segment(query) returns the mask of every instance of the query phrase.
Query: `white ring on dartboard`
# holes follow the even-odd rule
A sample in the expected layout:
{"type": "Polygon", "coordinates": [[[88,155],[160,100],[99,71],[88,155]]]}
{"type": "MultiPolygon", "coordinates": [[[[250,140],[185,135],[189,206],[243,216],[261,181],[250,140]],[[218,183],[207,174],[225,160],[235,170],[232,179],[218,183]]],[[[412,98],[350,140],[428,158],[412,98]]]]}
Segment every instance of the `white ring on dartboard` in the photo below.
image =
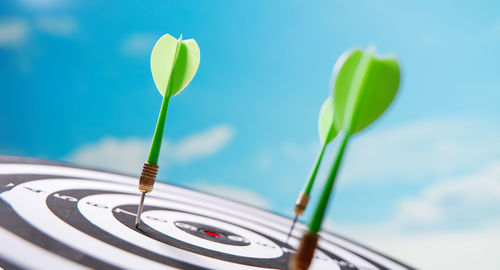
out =
{"type": "MultiPolygon", "coordinates": [[[[237,226],[216,220],[192,214],[161,210],[145,211],[141,219],[147,225],[161,233],[196,246],[237,256],[266,259],[279,257],[283,255],[281,248],[273,242],[262,236],[237,226]],[[204,223],[215,227],[219,227],[225,230],[232,231],[250,240],[250,245],[246,246],[232,246],[218,243],[200,238],[193,235],[189,234],[175,226],[174,222],[181,220],[204,223]],[[256,244],[257,242],[266,244],[265,246],[256,244]],[[167,220],[165,223],[156,219],[167,220]],[[147,218],[148,216],[157,218],[155,219],[147,218]]],[[[118,237],[152,251],[160,254],[164,251],[154,240],[139,233],[131,234],[131,230],[112,216],[111,209],[123,205],[137,203],[137,196],[117,194],[102,194],[100,195],[94,195],[82,198],[78,203],[78,208],[81,214],[98,227],[118,237]],[[101,205],[105,205],[109,208],[105,209],[94,206],[88,203],[101,205]],[[102,215],[102,211],[108,212],[107,215],[102,215]]],[[[173,209],[192,212],[192,209],[183,204],[174,202],[167,202],[154,198],[147,198],[147,206],[166,207],[173,209]]],[[[203,212],[210,217],[213,213],[205,209],[198,209],[199,212],[203,212]]]]}

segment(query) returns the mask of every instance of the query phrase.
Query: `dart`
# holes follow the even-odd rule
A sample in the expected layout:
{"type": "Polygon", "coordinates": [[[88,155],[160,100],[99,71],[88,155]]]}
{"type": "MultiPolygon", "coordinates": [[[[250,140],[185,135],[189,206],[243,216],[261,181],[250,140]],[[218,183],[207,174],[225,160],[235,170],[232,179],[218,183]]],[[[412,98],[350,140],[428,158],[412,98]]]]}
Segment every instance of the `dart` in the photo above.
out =
{"type": "Polygon", "coordinates": [[[290,228],[286,241],[288,242],[298,218],[303,215],[309,202],[311,189],[312,189],[321,162],[327,145],[334,139],[337,134],[333,124],[333,100],[330,96],[323,104],[320,111],[318,123],[318,128],[320,140],[322,142],[322,146],[317,158],[316,159],[314,166],[306,182],[304,187],[299,194],[296,200],[294,212],[295,213],[295,217],[290,228]]]}
{"type": "Polygon", "coordinates": [[[139,181],[139,189],[141,196],[135,222],[135,227],[139,226],[143,206],[146,193],[151,192],[154,184],[159,167],[158,162],[170,98],[178,94],[190,83],[197,71],[200,60],[200,51],[195,39],[182,40],[182,34],[178,40],[167,33],[157,41],[153,48],[150,61],[153,79],[158,90],[163,95],[163,99],[147,162],[143,166],[142,172],[139,181]]]}
{"type": "Polygon", "coordinates": [[[400,69],[398,61],[394,56],[376,56],[375,48],[371,47],[364,51],[360,49],[352,49],[341,55],[334,68],[332,88],[333,104],[333,126],[339,129],[340,143],[334,158],[334,162],[311,221],[303,237],[298,251],[291,261],[290,268],[296,270],[308,269],[311,263],[318,240],[318,236],[335,182],[336,176],[351,135],[364,129],[377,119],[388,107],[392,102],[399,88],[400,76],[400,69]]]}

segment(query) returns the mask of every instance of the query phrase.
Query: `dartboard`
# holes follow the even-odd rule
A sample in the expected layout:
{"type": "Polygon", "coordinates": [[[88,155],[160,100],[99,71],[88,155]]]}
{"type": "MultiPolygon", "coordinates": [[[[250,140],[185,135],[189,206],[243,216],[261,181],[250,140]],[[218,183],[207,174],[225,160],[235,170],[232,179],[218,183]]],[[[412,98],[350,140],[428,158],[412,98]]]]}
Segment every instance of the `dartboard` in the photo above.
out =
{"type": "MultiPolygon", "coordinates": [[[[285,217],[233,201],[189,189],[157,182],[153,192],[146,197],[140,228],[135,228],[134,223],[140,194],[137,188],[138,178],[108,172],[22,158],[0,157],[0,267],[7,269],[220,269],[287,269],[289,260],[297,248],[305,225],[298,224],[290,240],[286,241],[287,232],[292,221],[285,217]]],[[[334,234],[321,232],[317,249],[310,269],[413,269],[388,257],[334,234]]]]}

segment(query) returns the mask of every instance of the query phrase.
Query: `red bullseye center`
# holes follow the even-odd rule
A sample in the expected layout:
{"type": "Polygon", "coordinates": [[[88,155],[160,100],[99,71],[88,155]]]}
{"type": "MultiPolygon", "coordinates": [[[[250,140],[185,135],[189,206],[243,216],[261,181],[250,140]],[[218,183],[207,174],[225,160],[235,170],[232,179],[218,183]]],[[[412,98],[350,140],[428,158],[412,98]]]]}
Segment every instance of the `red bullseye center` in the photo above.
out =
{"type": "Polygon", "coordinates": [[[204,231],[204,233],[210,236],[215,237],[220,237],[220,234],[208,231],[204,231]]]}

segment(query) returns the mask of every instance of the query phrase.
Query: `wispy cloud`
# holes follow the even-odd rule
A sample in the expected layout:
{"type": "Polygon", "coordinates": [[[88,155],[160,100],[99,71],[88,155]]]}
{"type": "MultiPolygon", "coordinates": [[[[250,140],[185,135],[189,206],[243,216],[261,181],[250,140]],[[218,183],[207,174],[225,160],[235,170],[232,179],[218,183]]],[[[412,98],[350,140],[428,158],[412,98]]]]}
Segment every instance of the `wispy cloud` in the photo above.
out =
{"type": "Polygon", "coordinates": [[[225,198],[251,205],[265,209],[271,209],[271,205],[269,201],[257,193],[252,191],[228,185],[219,185],[211,183],[205,182],[193,182],[195,183],[189,184],[189,186],[200,191],[202,191],[225,198]]]}
{"type": "Polygon", "coordinates": [[[0,47],[12,48],[16,48],[21,46],[25,44],[29,37],[30,29],[28,22],[26,20],[19,18],[2,18],[0,21],[0,47]]]}
{"type": "Polygon", "coordinates": [[[112,170],[137,175],[146,159],[148,154],[148,148],[150,144],[150,140],[135,138],[128,138],[120,139],[112,137],[107,137],[97,142],[84,145],[76,149],[67,157],[65,159],[73,163],[81,165],[112,170]]]}
{"type": "Polygon", "coordinates": [[[65,37],[71,37],[78,29],[78,25],[76,21],[73,17],[66,15],[62,16],[40,16],[31,21],[22,18],[12,17],[8,17],[0,18],[0,47],[9,48],[18,48],[26,44],[30,39],[32,30],[36,30],[58,36],[65,37]]]}
{"type": "Polygon", "coordinates": [[[129,36],[125,39],[121,45],[121,50],[124,55],[134,57],[144,57],[150,53],[158,37],[159,36],[151,34],[143,33],[136,33],[129,36]]]}
{"type": "Polygon", "coordinates": [[[34,9],[40,10],[38,9],[49,9],[58,8],[63,6],[67,6],[74,1],[68,0],[21,0],[19,1],[24,7],[34,9]]]}
{"type": "Polygon", "coordinates": [[[453,230],[412,234],[404,234],[390,226],[373,225],[345,224],[340,225],[336,224],[332,224],[332,230],[347,237],[358,241],[381,252],[397,258],[419,269],[437,270],[448,269],[460,270],[475,269],[500,269],[500,258],[497,253],[500,248],[500,242],[496,239],[500,239],[500,223],[479,228],[464,230],[453,230]]]}
{"type": "Polygon", "coordinates": [[[317,152],[319,147],[319,143],[304,144],[300,144],[290,141],[285,140],[279,144],[274,147],[270,147],[262,149],[256,154],[254,161],[255,166],[259,171],[264,172],[269,172],[272,168],[278,164],[302,163],[309,160],[309,158],[314,156],[317,152]]]}
{"type": "Polygon", "coordinates": [[[38,17],[35,21],[35,26],[41,31],[54,35],[64,37],[68,37],[74,34],[78,29],[77,23],[73,17],[66,15],[62,16],[42,16],[38,17]]]}
{"type": "Polygon", "coordinates": [[[484,163],[498,156],[500,152],[500,141],[497,136],[498,128],[490,123],[483,121],[476,121],[472,119],[433,119],[429,120],[416,122],[376,132],[369,132],[354,138],[349,146],[342,168],[341,175],[345,182],[358,181],[409,180],[422,179],[422,177],[438,177],[452,175],[457,172],[462,172],[468,169],[476,169],[484,163]]]}
{"type": "Polygon", "coordinates": [[[273,168],[274,160],[274,154],[271,150],[267,149],[262,149],[257,155],[255,159],[255,165],[258,170],[262,172],[266,172],[271,170],[273,168]]]}
{"type": "Polygon", "coordinates": [[[42,16],[32,20],[28,20],[23,18],[13,17],[6,17],[0,18],[0,49],[10,49],[13,57],[13,66],[17,67],[20,72],[25,73],[30,73],[32,68],[33,47],[35,36],[32,32],[39,31],[37,32],[47,33],[61,37],[67,38],[74,35],[78,27],[76,22],[72,16],[42,16]]]}
{"type": "MultiPolygon", "coordinates": [[[[73,151],[66,159],[71,162],[82,165],[113,170],[131,174],[138,174],[142,165],[146,160],[151,142],[151,139],[133,138],[123,138],[123,139],[108,137],[97,142],[82,146],[73,151]]],[[[162,151],[160,157],[160,162],[168,165],[175,164],[186,164],[192,161],[210,156],[216,154],[224,148],[230,142],[234,135],[233,127],[226,125],[218,125],[199,133],[193,134],[183,139],[176,142],[169,141],[162,146],[162,151]]]]}
{"type": "Polygon", "coordinates": [[[495,220],[500,221],[500,213],[498,210],[500,207],[500,160],[492,163],[485,168],[476,173],[460,177],[439,181],[425,190],[415,197],[406,199],[400,202],[397,221],[402,223],[401,227],[412,230],[466,227],[479,226],[486,221],[495,220]]]}
{"type": "Polygon", "coordinates": [[[234,135],[234,129],[228,125],[219,125],[202,132],[195,134],[189,136],[176,143],[168,144],[166,154],[169,160],[179,163],[187,163],[195,159],[197,159],[212,155],[224,148],[234,135]]]}

